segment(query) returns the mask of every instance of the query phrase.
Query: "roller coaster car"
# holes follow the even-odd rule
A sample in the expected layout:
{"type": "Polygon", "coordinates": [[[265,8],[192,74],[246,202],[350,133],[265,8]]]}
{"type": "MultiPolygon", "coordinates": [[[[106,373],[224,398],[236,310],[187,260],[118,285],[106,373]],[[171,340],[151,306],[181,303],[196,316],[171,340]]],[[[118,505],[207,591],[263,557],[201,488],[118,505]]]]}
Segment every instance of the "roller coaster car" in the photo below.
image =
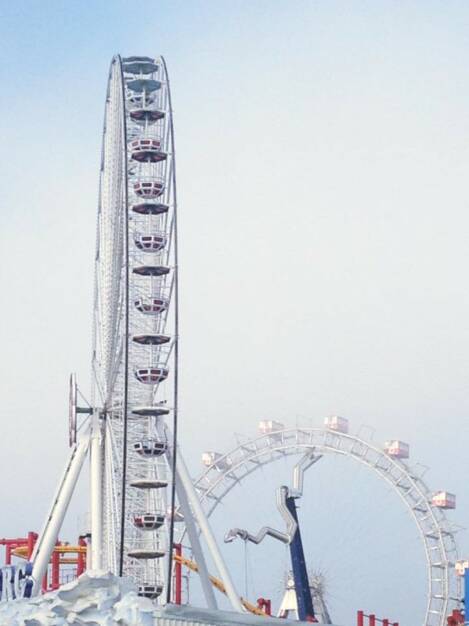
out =
{"type": "Polygon", "coordinates": [[[148,439],[146,440],[139,441],[133,444],[134,451],[143,456],[148,457],[155,457],[163,455],[167,451],[168,447],[167,442],[158,440],[152,440],[148,439]]]}
{"type": "Polygon", "coordinates": [[[169,371],[166,367],[158,367],[140,368],[135,371],[135,376],[139,382],[152,385],[157,384],[163,381],[168,377],[169,371]]]}

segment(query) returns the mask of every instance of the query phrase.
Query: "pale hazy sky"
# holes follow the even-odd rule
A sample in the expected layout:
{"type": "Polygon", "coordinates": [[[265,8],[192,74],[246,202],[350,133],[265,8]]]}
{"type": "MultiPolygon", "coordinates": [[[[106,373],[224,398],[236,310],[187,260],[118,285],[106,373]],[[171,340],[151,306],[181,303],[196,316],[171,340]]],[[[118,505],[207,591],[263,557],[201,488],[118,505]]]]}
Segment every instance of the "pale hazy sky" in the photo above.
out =
{"type": "MultiPolygon", "coordinates": [[[[3,295],[0,368],[1,426],[0,536],[16,536],[40,527],[66,456],[68,374],[75,370],[85,392],[89,391],[94,238],[102,116],[108,65],[113,54],[165,54],[173,84],[179,182],[182,305],[182,388],[181,441],[194,475],[203,449],[229,449],[233,432],[254,434],[258,419],[271,418],[292,424],[338,413],[350,417],[355,433],[363,423],[375,429],[375,442],[395,437],[411,443],[412,460],[428,465],[428,484],[457,493],[459,509],[450,516],[464,527],[469,516],[468,439],[469,297],[467,287],[469,212],[469,3],[461,1],[247,1],[21,1],[0,3],[1,84],[0,282],[3,295]]],[[[309,562],[325,570],[330,589],[330,611],[337,622],[351,623],[356,608],[385,614],[407,626],[421,609],[424,586],[422,556],[415,529],[396,496],[365,473],[329,459],[310,488],[310,499],[304,507],[309,562]]],[[[281,467],[244,485],[244,506],[234,497],[214,521],[219,535],[230,525],[278,524],[273,501],[274,487],[290,473],[281,467]]],[[[265,574],[266,558],[278,548],[250,548],[252,598],[278,594],[285,561],[265,574]]],[[[234,544],[227,549],[241,590],[244,586],[244,549],[234,544]]],[[[67,523],[66,538],[75,539],[82,502],[77,500],[67,523]]],[[[458,536],[463,553],[469,553],[468,530],[458,536]]]]}

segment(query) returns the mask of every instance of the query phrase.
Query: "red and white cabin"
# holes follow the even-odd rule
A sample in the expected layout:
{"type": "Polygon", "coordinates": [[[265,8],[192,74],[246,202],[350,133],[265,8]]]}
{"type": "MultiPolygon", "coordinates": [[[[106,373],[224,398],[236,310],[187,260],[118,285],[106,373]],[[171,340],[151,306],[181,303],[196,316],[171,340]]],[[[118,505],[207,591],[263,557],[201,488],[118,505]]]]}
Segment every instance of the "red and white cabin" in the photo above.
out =
{"type": "Polygon", "coordinates": [[[431,501],[432,506],[444,509],[456,509],[456,495],[445,491],[439,491],[434,494],[431,501]]]}
{"type": "Polygon", "coordinates": [[[403,442],[398,440],[391,440],[385,442],[384,449],[387,454],[395,458],[404,459],[409,459],[409,444],[403,442]]]}
{"type": "Polygon", "coordinates": [[[349,423],[348,419],[338,416],[329,416],[325,418],[324,423],[325,427],[331,430],[342,433],[347,434],[349,430],[349,423]]]}
{"type": "Polygon", "coordinates": [[[140,180],[134,183],[133,187],[136,194],[141,197],[148,198],[154,198],[158,197],[163,193],[165,185],[163,180],[155,178],[150,180],[140,180]]]}
{"type": "Polygon", "coordinates": [[[220,453],[211,451],[207,451],[202,454],[202,463],[207,467],[215,466],[217,470],[222,470],[229,469],[232,464],[231,460],[220,453]]]}
{"type": "Polygon", "coordinates": [[[166,159],[167,155],[162,148],[162,140],[155,138],[151,139],[147,138],[135,139],[130,144],[130,151],[132,159],[133,159],[139,162],[149,162],[154,163],[162,161],[166,159]]]}
{"type": "Polygon", "coordinates": [[[165,515],[162,513],[142,513],[144,514],[134,515],[133,520],[134,525],[138,528],[144,530],[155,530],[159,528],[164,524],[165,520],[165,515]]]}
{"type": "Polygon", "coordinates": [[[138,381],[142,383],[152,385],[160,383],[164,381],[168,377],[169,371],[166,367],[160,366],[156,366],[152,367],[144,368],[139,368],[135,370],[134,374],[138,381]]]}
{"type": "Polygon", "coordinates": [[[258,430],[261,435],[277,433],[284,430],[284,424],[277,421],[271,420],[260,420],[258,426],[258,430]]]}

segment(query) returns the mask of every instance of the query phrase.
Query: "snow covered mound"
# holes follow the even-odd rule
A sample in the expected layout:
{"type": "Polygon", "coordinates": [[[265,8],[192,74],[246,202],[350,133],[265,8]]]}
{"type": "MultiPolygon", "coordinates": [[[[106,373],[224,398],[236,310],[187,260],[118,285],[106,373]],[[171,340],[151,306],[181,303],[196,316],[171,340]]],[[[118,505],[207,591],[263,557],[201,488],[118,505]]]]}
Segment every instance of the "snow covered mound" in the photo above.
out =
{"type": "Polygon", "coordinates": [[[103,571],[87,571],[78,579],[63,586],[58,590],[30,599],[23,599],[0,603],[0,626],[117,626],[153,626],[155,622],[154,617],[155,605],[148,599],[137,596],[135,584],[128,580],[119,578],[103,571]]]}

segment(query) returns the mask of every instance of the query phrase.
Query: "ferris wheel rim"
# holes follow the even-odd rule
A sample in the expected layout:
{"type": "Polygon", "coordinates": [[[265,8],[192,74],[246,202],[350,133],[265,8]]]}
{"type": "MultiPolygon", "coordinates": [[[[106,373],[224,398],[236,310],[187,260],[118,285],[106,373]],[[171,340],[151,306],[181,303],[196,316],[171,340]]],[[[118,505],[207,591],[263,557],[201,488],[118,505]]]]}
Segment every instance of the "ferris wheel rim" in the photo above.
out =
{"type": "MultiPolygon", "coordinates": [[[[358,436],[321,427],[298,427],[288,427],[247,439],[216,459],[193,483],[202,503],[207,509],[207,516],[211,515],[224,498],[245,478],[263,466],[289,456],[299,454],[305,450],[314,448],[319,454],[323,453],[338,454],[354,460],[371,469],[389,484],[405,505],[419,531],[425,554],[427,569],[427,603],[423,625],[445,626],[449,601],[459,602],[459,592],[456,597],[450,596],[451,574],[454,564],[448,557],[449,552],[454,552],[454,562],[457,558],[457,548],[454,535],[442,510],[430,505],[432,492],[420,476],[413,475],[409,466],[400,460],[389,456],[383,450],[358,436]],[[401,488],[384,473],[390,468],[401,473],[412,487],[422,496],[418,504],[425,505],[425,512],[429,514],[434,526],[434,532],[431,537],[401,488]],[[435,536],[438,543],[440,552],[444,557],[441,562],[438,576],[444,579],[441,597],[433,596],[434,584],[437,580],[432,573],[437,566],[433,561],[429,543],[435,536]],[[382,468],[369,462],[364,458],[369,450],[390,464],[388,468],[382,468]],[[340,449],[340,443],[345,441],[360,446],[365,455],[354,454],[345,448],[340,449]],[[315,434],[329,439],[330,445],[322,445],[301,439],[309,435],[311,439],[315,434]],[[214,493],[219,485],[225,485],[219,494],[214,493]],[[432,603],[436,600],[441,604],[435,609],[432,603]],[[243,467],[245,472],[235,473],[243,467]],[[331,444],[337,442],[337,448],[331,444]]],[[[459,579],[455,577],[455,584],[459,588],[459,579]]]]}

